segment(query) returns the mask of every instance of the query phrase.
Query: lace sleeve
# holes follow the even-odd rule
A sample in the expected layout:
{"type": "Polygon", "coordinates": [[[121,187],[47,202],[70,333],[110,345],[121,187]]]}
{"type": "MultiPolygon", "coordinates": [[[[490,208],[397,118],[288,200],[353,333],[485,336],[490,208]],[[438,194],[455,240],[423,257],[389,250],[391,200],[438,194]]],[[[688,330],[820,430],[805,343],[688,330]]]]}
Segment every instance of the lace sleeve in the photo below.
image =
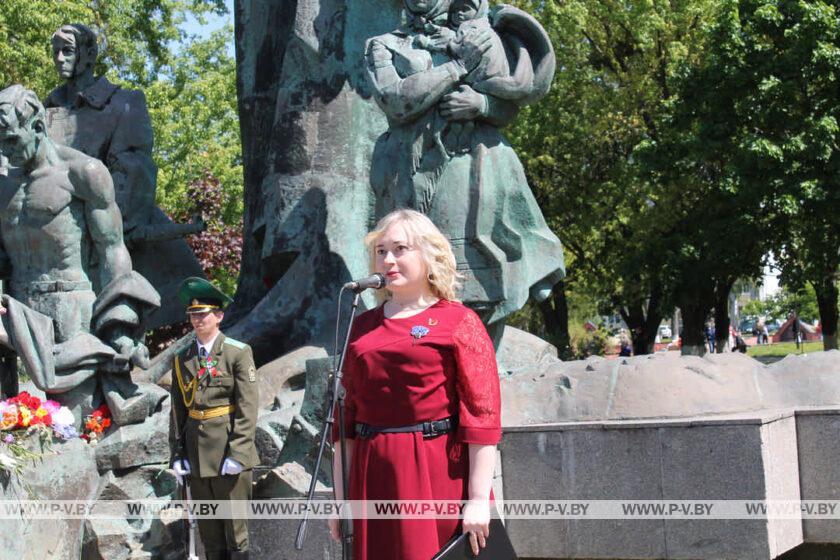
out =
{"type": "Polygon", "coordinates": [[[484,326],[473,311],[469,310],[453,332],[457,370],[456,386],[459,399],[459,424],[457,438],[462,443],[493,445],[497,444],[501,437],[500,408],[500,387],[497,366],[493,346],[484,326]]]}

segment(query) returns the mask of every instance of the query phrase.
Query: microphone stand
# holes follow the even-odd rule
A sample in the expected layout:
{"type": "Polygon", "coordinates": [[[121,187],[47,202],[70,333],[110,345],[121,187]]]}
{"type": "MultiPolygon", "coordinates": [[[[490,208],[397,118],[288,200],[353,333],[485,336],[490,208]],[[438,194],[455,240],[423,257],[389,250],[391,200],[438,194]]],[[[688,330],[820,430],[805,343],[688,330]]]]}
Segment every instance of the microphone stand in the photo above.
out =
{"type": "MultiPolygon", "coordinates": [[[[343,498],[346,502],[349,485],[349,464],[347,460],[347,451],[345,425],[345,400],[346,392],[341,382],[343,377],[342,373],[351,332],[362,289],[356,288],[354,292],[354,297],[351,308],[350,319],[348,323],[338,366],[334,371],[331,384],[328,390],[327,411],[314,470],[307,496],[307,505],[305,509],[303,518],[299,525],[295,543],[296,550],[302,550],[311,507],[313,501],[318,475],[327,444],[327,434],[331,434],[335,423],[333,413],[338,403],[338,426],[341,455],[343,498]]],[[[342,514],[340,522],[342,541],[342,560],[350,560],[352,553],[353,529],[352,520],[342,514]]],[[[333,473],[333,485],[335,490],[335,473],[333,473]]]]}

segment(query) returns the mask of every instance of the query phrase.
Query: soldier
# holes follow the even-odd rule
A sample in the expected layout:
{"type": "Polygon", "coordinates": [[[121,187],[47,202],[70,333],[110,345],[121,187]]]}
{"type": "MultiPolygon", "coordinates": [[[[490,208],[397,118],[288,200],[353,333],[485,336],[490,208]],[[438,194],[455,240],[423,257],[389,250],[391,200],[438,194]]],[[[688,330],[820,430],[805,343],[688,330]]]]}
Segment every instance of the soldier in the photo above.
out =
{"type": "MultiPolygon", "coordinates": [[[[193,277],[184,280],[179,290],[179,297],[186,307],[197,341],[174,358],[171,393],[173,418],[170,428],[170,444],[173,454],[172,466],[179,478],[190,475],[190,488],[194,500],[250,500],[252,485],[252,469],[259,462],[254,442],[258,405],[258,387],[255,367],[250,346],[221,334],[219,327],[224,315],[222,307],[231,301],[228,297],[204,279],[193,277]]],[[[246,519],[200,519],[198,525],[207,560],[244,560],[248,558],[249,543],[246,519]]]]}

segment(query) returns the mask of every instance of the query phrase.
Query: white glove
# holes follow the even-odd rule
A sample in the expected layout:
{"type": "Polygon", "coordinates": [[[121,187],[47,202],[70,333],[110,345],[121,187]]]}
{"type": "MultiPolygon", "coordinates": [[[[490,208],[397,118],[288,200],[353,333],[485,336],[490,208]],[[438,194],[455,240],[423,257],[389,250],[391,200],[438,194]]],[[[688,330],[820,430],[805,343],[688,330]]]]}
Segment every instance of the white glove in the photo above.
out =
{"type": "Polygon", "coordinates": [[[185,459],[176,460],[173,463],[172,467],[173,469],[179,484],[184,485],[184,476],[189,475],[191,472],[189,461],[185,459]]]}
{"type": "Polygon", "coordinates": [[[237,475],[242,472],[243,468],[241,464],[234,460],[230,458],[225,458],[221,470],[221,475],[237,475]]]}

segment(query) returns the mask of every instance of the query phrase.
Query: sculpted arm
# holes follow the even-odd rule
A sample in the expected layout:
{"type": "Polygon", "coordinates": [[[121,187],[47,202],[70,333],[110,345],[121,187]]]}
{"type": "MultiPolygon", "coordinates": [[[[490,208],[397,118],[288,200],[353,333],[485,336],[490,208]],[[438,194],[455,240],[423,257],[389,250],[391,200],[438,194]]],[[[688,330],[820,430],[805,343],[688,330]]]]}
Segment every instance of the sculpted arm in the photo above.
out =
{"type": "Polygon", "coordinates": [[[130,256],[123,242],[122,218],[116,202],[113,184],[110,174],[106,167],[98,160],[88,159],[77,168],[71,170],[76,195],[85,202],[85,215],[93,244],[99,260],[100,286],[106,286],[112,279],[132,271],[130,256]]]}
{"type": "Polygon", "coordinates": [[[519,108],[515,103],[486,94],[479,93],[468,85],[461,85],[458,90],[444,96],[440,105],[440,112],[443,117],[452,121],[481,120],[497,127],[503,127],[513,121],[518,113],[519,108]]]}
{"type": "Polygon", "coordinates": [[[436,104],[443,95],[453,90],[462,76],[466,75],[467,71],[463,65],[455,61],[451,61],[439,66],[401,78],[393,64],[394,53],[379,39],[375,38],[369,41],[366,50],[366,66],[369,79],[374,89],[374,94],[379,105],[390,118],[398,122],[404,122],[412,120],[436,104]]]}

